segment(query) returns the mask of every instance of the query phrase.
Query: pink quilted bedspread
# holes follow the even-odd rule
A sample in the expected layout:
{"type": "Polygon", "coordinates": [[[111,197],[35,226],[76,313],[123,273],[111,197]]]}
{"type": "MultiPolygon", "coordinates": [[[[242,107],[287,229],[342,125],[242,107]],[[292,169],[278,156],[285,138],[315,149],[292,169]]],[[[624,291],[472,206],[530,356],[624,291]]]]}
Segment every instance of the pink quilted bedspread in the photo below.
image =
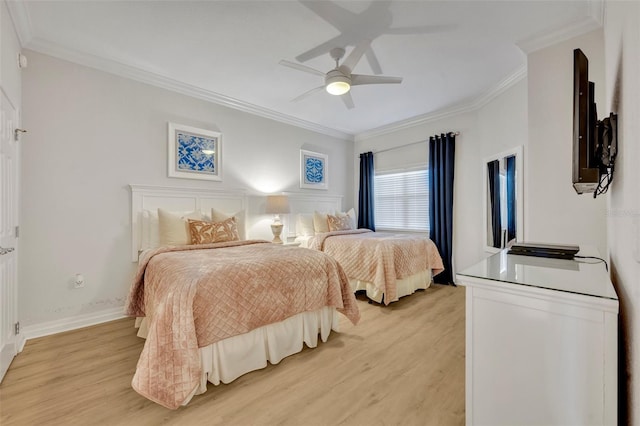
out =
{"type": "Polygon", "coordinates": [[[397,299],[397,292],[396,281],[423,271],[431,271],[432,275],[436,275],[444,270],[442,259],[435,245],[430,239],[420,235],[412,234],[397,234],[371,231],[366,229],[339,231],[318,234],[309,240],[309,248],[323,251],[337,260],[343,268],[349,278],[373,283],[377,290],[385,292],[385,305],[397,299]]]}
{"type": "Polygon", "coordinates": [[[147,316],[150,323],[149,333],[138,362],[132,385],[138,393],[168,408],[176,409],[190,396],[198,385],[201,374],[199,347],[203,347],[226,338],[248,332],[262,326],[280,321],[299,313],[316,310],[326,306],[335,307],[355,324],[360,316],[354,296],[350,290],[347,277],[337,262],[330,257],[318,252],[253,240],[190,246],[162,247],[147,254],[141,261],[130,291],[125,311],[128,316],[147,316]]]}

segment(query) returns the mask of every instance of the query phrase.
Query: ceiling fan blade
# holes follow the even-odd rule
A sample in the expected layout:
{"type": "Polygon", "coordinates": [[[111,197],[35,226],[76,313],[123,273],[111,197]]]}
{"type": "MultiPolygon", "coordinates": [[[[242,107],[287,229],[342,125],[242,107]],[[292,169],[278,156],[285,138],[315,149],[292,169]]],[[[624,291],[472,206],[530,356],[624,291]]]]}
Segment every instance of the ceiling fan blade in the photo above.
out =
{"type": "Polygon", "coordinates": [[[402,82],[404,78],[400,77],[380,76],[365,75],[351,74],[351,85],[353,86],[357,85],[374,84],[398,84],[402,82]]]}
{"type": "Polygon", "coordinates": [[[278,64],[285,66],[301,71],[316,75],[323,77],[325,77],[325,73],[310,67],[304,65],[289,61],[285,60],[281,60],[278,64]]]}
{"type": "Polygon", "coordinates": [[[370,46],[366,51],[365,55],[373,72],[377,75],[382,74],[382,70],[376,55],[375,54],[375,53],[370,46]]]}
{"type": "Polygon", "coordinates": [[[340,96],[342,99],[345,105],[348,109],[353,109],[355,106],[350,92],[348,92],[340,96]]]}
{"type": "Polygon", "coordinates": [[[341,34],[313,48],[306,51],[295,57],[298,62],[305,62],[309,60],[330,52],[330,50],[338,46],[342,46],[348,44],[345,37],[341,34]]]}
{"type": "Polygon", "coordinates": [[[341,65],[341,67],[345,67],[349,69],[349,72],[353,70],[361,58],[370,47],[371,43],[371,40],[364,40],[356,45],[349,55],[344,61],[341,65]]]}
{"type": "Polygon", "coordinates": [[[325,87],[324,85],[312,89],[308,91],[303,93],[295,98],[290,101],[292,102],[297,102],[306,98],[319,91],[324,89],[325,87]]]}
{"type": "Polygon", "coordinates": [[[457,28],[457,25],[451,24],[445,24],[441,25],[432,25],[416,26],[408,27],[390,28],[385,30],[385,34],[394,35],[422,34],[434,33],[451,31],[457,28]]]}
{"type": "Polygon", "coordinates": [[[349,29],[352,25],[357,16],[356,14],[332,2],[311,0],[311,1],[306,0],[306,1],[301,0],[300,3],[312,11],[321,18],[331,25],[342,32],[349,29]]]}

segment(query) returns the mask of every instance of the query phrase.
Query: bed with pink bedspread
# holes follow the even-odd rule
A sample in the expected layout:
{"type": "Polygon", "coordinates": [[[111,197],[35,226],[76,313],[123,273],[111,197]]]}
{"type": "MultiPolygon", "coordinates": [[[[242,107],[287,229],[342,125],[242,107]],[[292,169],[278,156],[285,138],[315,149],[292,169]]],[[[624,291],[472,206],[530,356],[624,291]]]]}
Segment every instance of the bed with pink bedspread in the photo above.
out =
{"type": "Polygon", "coordinates": [[[420,289],[426,289],[432,281],[432,277],[443,271],[443,263],[436,246],[429,238],[418,234],[375,232],[365,229],[336,231],[317,234],[308,240],[307,247],[325,252],[338,261],[349,278],[352,291],[365,290],[368,297],[379,303],[389,304],[420,289]]]}
{"type": "Polygon", "coordinates": [[[267,361],[276,364],[284,357],[300,351],[304,342],[311,347],[316,346],[318,333],[325,342],[331,329],[337,330],[337,312],[343,313],[354,325],[359,319],[359,312],[344,271],[334,259],[320,252],[272,244],[265,241],[251,240],[199,245],[162,247],[148,252],[141,258],[136,276],[131,287],[125,310],[128,316],[145,317],[146,341],[138,362],[132,385],[138,393],[168,408],[175,409],[185,404],[196,394],[206,391],[206,380],[215,384],[226,383],[249,371],[266,366],[267,361]],[[228,367],[238,359],[251,359],[242,365],[228,367]]]}

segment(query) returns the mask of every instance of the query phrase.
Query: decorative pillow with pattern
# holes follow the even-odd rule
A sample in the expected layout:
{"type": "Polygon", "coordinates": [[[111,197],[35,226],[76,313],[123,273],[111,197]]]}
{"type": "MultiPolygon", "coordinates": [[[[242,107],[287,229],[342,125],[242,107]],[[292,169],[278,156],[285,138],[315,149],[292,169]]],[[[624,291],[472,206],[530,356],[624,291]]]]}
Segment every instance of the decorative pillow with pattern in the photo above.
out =
{"type": "Polygon", "coordinates": [[[206,244],[211,243],[233,241],[240,240],[235,217],[231,217],[221,222],[211,222],[189,219],[188,221],[191,238],[191,244],[206,244]]]}
{"type": "Polygon", "coordinates": [[[347,215],[343,216],[336,216],[328,214],[327,219],[329,231],[338,231],[349,230],[353,229],[352,224],[351,218],[347,215]]]}
{"type": "Polygon", "coordinates": [[[215,208],[211,208],[211,221],[216,222],[221,222],[231,217],[236,217],[236,224],[240,240],[246,240],[245,210],[238,211],[234,214],[228,214],[221,211],[215,208]]]}
{"type": "Polygon", "coordinates": [[[346,212],[342,212],[336,211],[334,215],[342,217],[345,216],[349,216],[351,223],[352,229],[358,229],[357,224],[357,216],[353,207],[350,210],[346,212]]]}

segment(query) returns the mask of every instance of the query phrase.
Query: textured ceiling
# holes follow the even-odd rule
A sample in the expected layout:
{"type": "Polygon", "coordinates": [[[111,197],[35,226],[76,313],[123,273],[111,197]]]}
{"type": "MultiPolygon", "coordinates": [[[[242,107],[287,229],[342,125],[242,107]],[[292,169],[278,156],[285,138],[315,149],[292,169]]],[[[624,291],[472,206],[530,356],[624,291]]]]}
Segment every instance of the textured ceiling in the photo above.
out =
{"type": "Polygon", "coordinates": [[[575,1],[313,1],[86,1],[8,1],[9,7],[24,47],[201,96],[231,106],[317,130],[354,136],[413,120],[418,120],[460,106],[477,104],[524,74],[527,51],[598,27],[601,15],[601,3],[593,0],[575,1]],[[350,92],[356,108],[348,109],[339,97],[319,91],[297,102],[290,101],[301,94],[322,84],[324,78],[279,65],[281,59],[303,64],[326,73],[336,65],[327,52],[332,47],[344,47],[347,55],[364,39],[371,39],[371,51],[358,62],[352,72],[404,77],[402,84],[354,86],[350,92]]]}

